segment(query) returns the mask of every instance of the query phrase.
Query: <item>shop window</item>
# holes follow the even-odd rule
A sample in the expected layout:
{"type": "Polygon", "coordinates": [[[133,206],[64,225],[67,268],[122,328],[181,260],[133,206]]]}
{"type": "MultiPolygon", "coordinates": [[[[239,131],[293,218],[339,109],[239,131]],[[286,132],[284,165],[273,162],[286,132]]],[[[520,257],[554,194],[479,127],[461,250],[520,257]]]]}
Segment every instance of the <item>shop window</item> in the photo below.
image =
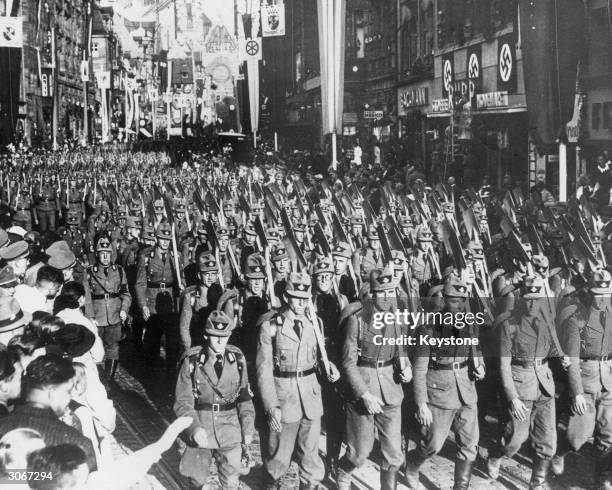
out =
{"type": "Polygon", "coordinates": [[[603,129],[611,129],[612,125],[611,126],[612,113],[611,115],[612,107],[612,102],[605,102],[603,105],[603,112],[602,123],[603,129]]]}
{"type": "Polygon", "coordinates": [[[600,129],[601,121],[601,104],[599,103],[596,103],[592,104],[592,115],[591,126],[593,130],[598,130],[600,129]]]}

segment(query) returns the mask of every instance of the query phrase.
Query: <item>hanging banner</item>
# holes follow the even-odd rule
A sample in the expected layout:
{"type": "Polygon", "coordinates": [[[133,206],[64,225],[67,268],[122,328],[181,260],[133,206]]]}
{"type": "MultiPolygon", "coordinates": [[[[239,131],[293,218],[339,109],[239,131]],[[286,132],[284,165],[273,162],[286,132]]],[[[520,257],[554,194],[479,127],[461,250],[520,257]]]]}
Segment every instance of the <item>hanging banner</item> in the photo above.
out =
{"type": "Polygon", "coordinates": [[[259,128],[259,110],[260,112],[259,103],[260,94],[259,81],[259,62],[256,60],[247,60],[248,80],[249,99],[250,107],[250,114],[252,131],[257,132],[259,128]]]}
{"type": "Polygon", "coordinates": [[[285,36],[285,7],[283,2],[273,5],[261,4],[262,37],[265,37],[285,36]]]}
{"type": "Polygon", "coordinates": [[[324,134],[335,133],[342,133],[343,101],[344,97],[345,47],[346,0],[318,0],[317,6],[318,18],[319,46],[321,73],[322,130],[324,134]]]}
{"type": "Polygon", "coordinates": [[[84,82],[88,82],[89,80],[89,62],[86,60],[82,60],[80,64],[80,69],[81,81],[84,82]]]}
{"type": "Polygon", "coordinates": [[[0,17],[0,47],[18,48],[22,48],[23,44],[23,17],[0,17]]]}
{"type": "Polygon", "coordinates": [[[98,88],[103,89],[108,89],[112,88],[110,83],[111,79],[110,75],[111,75],[110,71],[102,71],[96,73],[96,82],[98,86],[98,88]]]}
{"type": "Polygon", "coordinates": [[[512,33],[498,38],[498,55],[497,78],[497,85],[498,91],[506,91],[509,93],[515,93],[517,89],[517,73],[516,50],[516,36],[512,33]]]}
{"type": "Polygon", "coordinates": [[[447,100],[452,93],[453,89],[452,87],[454,79],[454,55],[452,52],[445,55],[441,57],[442,67],[442,85],[443,95],[447,100]]]}
{"type": "Polygon", "coordinates": [[[477,107],[476,97],[472,94],[476,94],[482,92],[482,52],[481,45],[472,45],[467,48],[466,65],[466,72],[470,86],[471,105],[473,109],[477,107]]]}
{"type": "Polygon", "coordinates": [[[255,60],[257,61],[262,60],[262,43],[261,38],[249,38],[241,41],[241,57],[243,61],[255,60]]]}
{"type": "Polygon", "coordinates": [[[53,87],[52,68],[41,68],[41,73],[40,77],[41,83],[41,96],[45,98],[49,98],[53,96],[53,87]]]}

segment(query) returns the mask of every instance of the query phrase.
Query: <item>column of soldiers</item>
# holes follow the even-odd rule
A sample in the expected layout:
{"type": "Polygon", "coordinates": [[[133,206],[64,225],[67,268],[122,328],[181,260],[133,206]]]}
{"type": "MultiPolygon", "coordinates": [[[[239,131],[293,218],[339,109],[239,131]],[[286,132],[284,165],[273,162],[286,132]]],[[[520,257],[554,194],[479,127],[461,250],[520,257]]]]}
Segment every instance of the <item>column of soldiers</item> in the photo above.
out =
{"type": "MultiPolygon", "coordinates": [[[[300,488],[316,488],[326,479],[347,490],[355,472],[367,461],[377,438],[380,445],[380,489],[395,489],[399,478],[411,489],[418,488],[425,462],[441,450],[452,429],[456,441],[454,490],[468,489],[475,463],[487,453],[479,447],[480,427],[488,414],[498,420],[499,434],[490,446],[484,468],[495,479],[504,470],[503,457],[513,457],[527,440],[534,449],[530,489],[543,489],[550,472],[563,474],[565,456],[593,437],[597,452],[595,487],[612,489],[612,279],[607,267],[609,231],[588,199],[569,203],[565,209],[535,207],[516,188],[498,196],[470,190],[458,197],[443,186],[430,188],[418,180],[402,193],[387,184],[368,194],[356,184],[334,191],[324,178],[309,186],[291,169],[271,167],[260,173],[248,168],[231,170],[218,161],[194,171],[176,170],[137,154],[132,157],[133,168],[121,157],[69,166],[82,168],[71,174],[59,165],[34,168],[18,165],[5,177],[2,199],[11,211],[12,229],[42,261],[84,284],[86,292],[85,312],[97,325],[106,351],[105,379],[111,385],[119,362],[119,344],[129,334],[148,368],[163,364],[175,386],[175,413],[192,416],[195,422],[184,435],[187,446],[179,469],[196,489],[205,485],[211,460],[216,459],[223,488],[236,488],[254,433],[260,432],[265,488],[277,488],[295,456],[299,467],[300,488]],[[479,324],[440,321],[405,323],[392,313],[399,311],[484,318],[479,324]],[[320,457],[320,433],[326,433],[325,460],[320,457]],[[567,430],[558,430],[558,418],[568,418],[567,430]],[[403,337],[416,341],[409,345],[392,342],[403,337]],[[479,346],[457,340],[480,339],[479,346]],[[95,165],[103,165],[106,173],[94,172],[95,165]],[[383,326],[376,320],[391,313],[383,326]],[[440,342],[420,343],[423,336],[440,342]]],[[[32,276],[23,265],[24,250],[0,236],[9,246],[0,249],[0,266],[12,268],[18,282],[32,276]]]]}

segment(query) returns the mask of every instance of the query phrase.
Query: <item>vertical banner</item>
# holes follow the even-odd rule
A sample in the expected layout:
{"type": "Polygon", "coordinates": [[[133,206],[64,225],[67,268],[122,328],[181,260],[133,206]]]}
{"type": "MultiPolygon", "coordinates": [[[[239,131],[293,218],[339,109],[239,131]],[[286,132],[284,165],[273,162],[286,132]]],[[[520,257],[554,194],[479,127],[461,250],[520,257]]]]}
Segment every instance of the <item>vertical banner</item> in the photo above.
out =
{"type": "Polygon", "coordinates": [[[281,0],[279,3],[272,5],[262,4],[261,9],[262,31],[262,37],[266,37],[285,36],[285,8],[284,4],[281,0]]]}
{"type": "Polygon", "coordinates": [[[443,95],[445,99],[448,99],[450,95],[452,95],[453,90],[454,74],[455,73],[454,66],[454,53],[448,53],[441,58],[442,68],[442,85],[443,95]]]}
{"type": "Polygon", "coordinates": [[[252,131],[255,133],[259,130],[259,99],[260,95],[259,78],[259,62],[256,60],[247,60],[248,80],[248,84],[250,108],[250,115],[252,131]]]}
{"type": "Polygon", "coordinates": [[[320,54],[322,101],[322,125],[324,134],[342,132],[342,123],[344,88],[345,21],[346,11],[346,0],[318,0],[318,23],[320,54]]]}
{"type": "Polygon", "coordinates": [[[476,94],[482,92],[482,53],[481,44],[469,46],[467,49],[466,64],[466,72],[469,84],[469,92],[472,109],[477,109],[477,99],[476,94]]]}
{"type": "Polygon", "coordinates": [[[517,76],[516,47],[516,36],[511,33],[498,38],[498,50],[497,83],[498,91],[506,91],[509,93],[515,93],[517,89],[517,76]]]}

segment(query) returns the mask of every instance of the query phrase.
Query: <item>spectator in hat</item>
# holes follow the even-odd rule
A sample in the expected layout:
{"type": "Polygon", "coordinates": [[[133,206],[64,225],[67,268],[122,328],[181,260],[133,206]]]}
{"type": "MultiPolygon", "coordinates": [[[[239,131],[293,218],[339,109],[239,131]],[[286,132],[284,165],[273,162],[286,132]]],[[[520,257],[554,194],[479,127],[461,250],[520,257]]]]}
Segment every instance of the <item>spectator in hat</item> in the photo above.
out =
{"type": "Polygon", "coordinates": [[[19,283],[17,278],[12,268],[8,265],[0,269],[0,296],[6,296],[10,297],[14,296],[16,287],[19,283]]]}
{"type": "Polygon", "coordinates": [[[27,241],[21,240],[1,249],[0,250],[0,254],[1,264],[10,266],[16,276],[20,278],[24,276],[29,264],[29,247],[27,241]]]}
{"type": "Polygon", "coordinates": [[[20,307],[19,303],[14,298],[8,297],[0,297],[0,343],[6,345],[7,345],[13,336],[20,335],[24,332],[24,328],[28,321],[29,316],[26,316],[20,307]]]}
{"type": "Polygon", "coordinates": [[[104,347],[98,333],[97,327],[84,315],[82,310],[85,303],[85,288],[81,283],[74,281],[70,281],[64,285],[60,295],[55,298],[53,309],[53,314],[68,324],[72,323],[84,326],[88,330],[94,335],[94,344],[90,350],[94,363],[99,363],[103,361],[104,357],[104,347]]]}
{"type": "Polygon", "coordinates": [[[36,311],[52,312],[53,302],[59,291],[63,283],[63,274],[58,270],[48,265],[41,268],[37,274],[35,287],[31,287],[24,284],[17,286],[15,292],[15,297],[24,313],[32,314],[36,311]]]}

